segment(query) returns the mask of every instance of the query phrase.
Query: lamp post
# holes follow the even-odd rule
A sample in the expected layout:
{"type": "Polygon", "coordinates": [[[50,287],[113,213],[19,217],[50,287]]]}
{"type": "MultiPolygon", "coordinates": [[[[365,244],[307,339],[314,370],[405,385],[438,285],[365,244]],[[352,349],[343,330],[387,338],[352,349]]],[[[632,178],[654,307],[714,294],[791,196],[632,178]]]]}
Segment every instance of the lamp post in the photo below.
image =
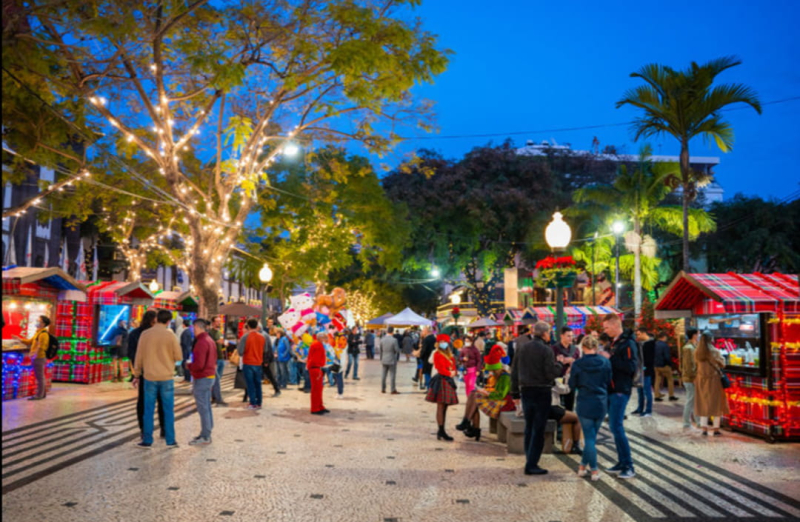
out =
{"type": "MultiPolygon", "coordinates": [[[[559,212],[555,212],[552,220],[545,229],[545,236],[547,244],[555,252],[564,251],[568,245],[571,239],[571,230],[568,224],[563,221],[563,215],[559,212]]],[[[562,283],[556,280],[556,327],[558,332],[564,325],[563,290],[562,283]]]]}
{"type": "Polygon", "coordinates": [[[592,305],[596,307],[596,299],[595,288],[596,284],[595,277],[596,250],[596,242],[598,238],[598,232],[595,232],[592,243],[592,265],[591,280],[590,280],[592,288],[592,305]]]}
{"type": "Polygon", "coordinates": [[[615,255],[616,259],[615,278],[615,304],[616,308],[620,308],[619,290],[621,285],[620,280],[620,239],[625,227],[624,223],[621,221],[615,221],[612,226],[612,230],[615,236],[615,255]]]}
{"type": "MultiPolygon", "coordinates": [[[[461,298],[459,294],[455,293],[450,296],[451,305],[452,304],[455,310],[457,307],[461,302],[461,298]]],[[[454,325],[457,331],[458,323],[458,315],[454,313],[454,325]]]]}
{"type": "Polygon", "coordinates": [[[267,291],[269,282],[272,280],[273,272],[269,266],[265,261],[264,265],[259,272],[259,278],[262,283],[261,299],[262,303],[261,323],[266,329],[267,303],[267,291]]]}

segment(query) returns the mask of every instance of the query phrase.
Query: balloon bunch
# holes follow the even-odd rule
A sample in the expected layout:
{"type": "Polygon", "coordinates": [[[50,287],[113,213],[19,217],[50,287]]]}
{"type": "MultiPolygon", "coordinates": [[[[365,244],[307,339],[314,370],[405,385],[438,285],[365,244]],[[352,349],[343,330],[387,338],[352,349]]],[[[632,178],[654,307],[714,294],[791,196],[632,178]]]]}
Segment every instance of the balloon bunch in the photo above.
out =
{"type": "Polygon", "coordinates": [[[279,323],[296,342],[310,344],[313,339],[310,333],[332,327],[341,332],[345,327],[346,322],[341,313],[346,303],[346,292],[340,288],[335,288],[330,295],[321,295],[314,299],[308,292],[290,297],[291,306],[285,313],[278,317],[279,323]]]}

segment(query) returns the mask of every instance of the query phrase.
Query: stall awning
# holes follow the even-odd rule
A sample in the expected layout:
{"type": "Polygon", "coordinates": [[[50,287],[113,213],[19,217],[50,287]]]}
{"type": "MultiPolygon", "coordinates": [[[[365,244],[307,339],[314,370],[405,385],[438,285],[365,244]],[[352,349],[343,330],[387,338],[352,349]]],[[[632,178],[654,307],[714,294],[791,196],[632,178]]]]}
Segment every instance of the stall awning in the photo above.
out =
{"type": "Polygon", "coordinates": [[[59,268],[17,267],[3,270],[2,275],[3,286],[2,291],[4,295],[16,295],[43,296],[80,301],[84,301],[86,297],[84,286],[59,268]]]}
{"type": "Polygon", "coordinates": [[[717,274],[689,274],[681,272],[670,285],[655,306],[656,317],[667,317],[729,313],[742,313],[777,312],[782,309],[789,312],[800,312],[800,289],[797,275],[771,274],[737,274],[733,273],[717,274]]]}
{"type": "MultiPolygon", "coordinates": [[[[592,316],[597,316],[602,317],[609,314],[624,315],[620,311],[612,307],[600,306],[564,306],[564,314],[567,324],[582,325],[592,316]]],[[[537,320],[545,321],[551,323],[555,323],[556,317],[556,306],[546,306],[544,307],[529,307],[525,312],[524,317],[535,316],[537,320]]]]}
{"type": "Polygon", "coordinates": [[[88,283],[86,287],[90,304],[107,305],[122,304],[143,305],[148,306],[152,304],[155,297],[145,286],[138,282],[105,281],[101,282],[88,283]]]}
{"type": "Polygon", "coordinates": [[[367,322],[367,326],[384,326],[385,320],[392,317],[397,314],[390,313],[386,313],[376,318],[372,319],[367,322]]]}
{"type": "Polygon", "coordinates": [[[176,310],[182,306],[189,307],[197,307],[200,301],[189,292],[163,291],[155,295],[155,301],[153,306],[156,308],[162,308],[172,310],[176,310]]]}
{"type": "Polygon", "coordinates": [[[507,309],[502,316],[502,322],[509,325],[515,324],[519,324],[522,322],[523,312],[522,310],[514,309],[507,309]]]}

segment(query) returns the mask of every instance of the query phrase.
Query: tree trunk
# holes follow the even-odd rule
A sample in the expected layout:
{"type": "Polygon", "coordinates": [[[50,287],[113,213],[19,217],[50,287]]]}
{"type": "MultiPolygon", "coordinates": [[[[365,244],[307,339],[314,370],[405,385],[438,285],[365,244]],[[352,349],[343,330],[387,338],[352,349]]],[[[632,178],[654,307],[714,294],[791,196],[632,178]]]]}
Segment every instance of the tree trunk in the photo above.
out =
{"type": "Polygon", "coordinates": [[[682,251],[682,270],[688,273],[690,271],[689,260],[689,205],[691,196],[692,182],[688,140],[683,140],[681,145],[680,160],[680,165],[682,185],[683,234],[682,251]]]}
{"type": "Polygon", "coordinates": [[[641,313],[642,299],[641,266],[641,244],[642,240],[641,233],[641,225],[638,219],[634,219],[634,231],[639,240],[634,250],[634,298],[635,320],[638,322],[641,313]]]}

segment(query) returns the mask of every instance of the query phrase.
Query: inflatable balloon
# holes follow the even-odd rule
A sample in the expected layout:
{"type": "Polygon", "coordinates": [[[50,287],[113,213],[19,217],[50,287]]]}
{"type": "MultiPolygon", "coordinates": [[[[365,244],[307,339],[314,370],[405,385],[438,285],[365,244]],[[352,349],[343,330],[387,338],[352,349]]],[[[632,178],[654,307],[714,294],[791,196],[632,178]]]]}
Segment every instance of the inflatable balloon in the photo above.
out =
{"type": "Polygon", "coordinates": [[[330,318],[326,315],[322,313],[318,312],[316,312],[316,321],[317,325],[322,326],[323,326],[330,323],[331,322],[330,318]]]}
{"type": "Polygon", "coordinates": [[[316,319],[314,308],[314,299],[309,293],[304,293],[302,294],[295,295],[290,298],[293,309],[300,311],[300,320],[308,324],[313,323],[316,319]]]}
{"type": "Polygon", "coordinates": [[[302,342],[308,345],[312,344],[313,340],[313,336],[308,333],[306,333],[302,335],[302,342]]]}
{"type": "Polygon", "coordinates": [[[346,293],[344,289],[338,287],[333,289],[332,293],[329,295],[321,295],[317,297],[316,304],[318,311],[330,316],[333,317],[343,309],[346,303],[346,293]]]}
{"type": "Polygon", "coordinates": [[[278,317],[278,320],[282,327],[288,331],[294,327],[300,320],[300,313],[293,308],[289,308],[285,313],[278,317]]]}

